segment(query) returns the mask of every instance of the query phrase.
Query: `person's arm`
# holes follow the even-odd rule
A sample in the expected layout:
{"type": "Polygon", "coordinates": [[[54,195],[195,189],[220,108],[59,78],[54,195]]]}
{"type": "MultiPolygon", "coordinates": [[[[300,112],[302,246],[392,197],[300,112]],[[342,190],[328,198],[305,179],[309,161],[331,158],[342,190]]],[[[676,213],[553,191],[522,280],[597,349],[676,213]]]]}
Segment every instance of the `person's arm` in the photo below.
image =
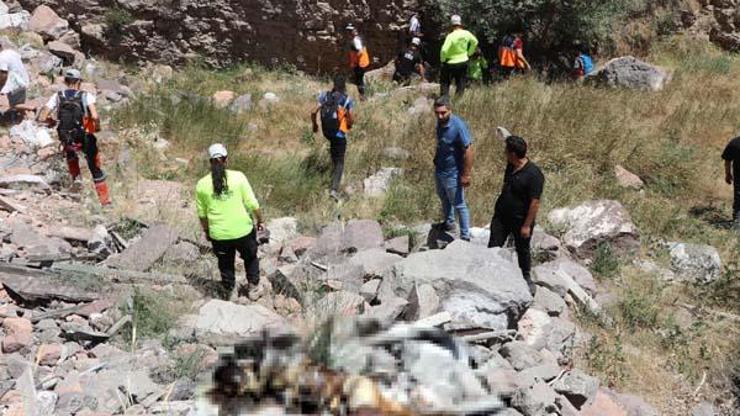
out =
{"type": "Polygon", "coordinates": [[[472,148],[469,144],[465,150],[463,162],[463,173],[461,179],[461,185],[465,188],[470,187],[472,180],[471,176],[473,167],[474,153],[472,148]]]}
{"type": "Polygon", "coordinates": [[[471,33],[468,45],[468,50],[467,52],[469,57],[474,55],[476,53],[479,43],[478,39],[473,35],[471,33]]]}
{"type": "Polygon", "coordinates": [[[452,43],[450,39],[451,37],[449,34],[445,39],[440,51],[440,60],[442,64],[446,63],[449,58],[449,51],[452,45],[452,43]]]}
{"type": "Polygon", "coordinates": [[[521,48],[517,48],[516,51],[517,59],[521,61],[524,65],[526,70],[531,70],[531,67],[529,63],[523,54],[523,50],[521,48]]]}
{"type": "Polygon", "coordinates": [[[420,64],[417,64],[417,71],[423,80],[425,77],[425,69],[423,64],[422,63],[418,63],[420,64]]]}
{"type": "Polygon", "coordinates": [[[311,116],[312,128],[313,132],[316,133],[319,131],[318,116],[317,118],[321,105],[317,104],[311,112],[311,116]]]}
{"type": "Polygon", "coordinates": [[[733,177],[732,166],[733,162],[730,160],[725,160],[725,179],[726,183],[731,185],[736,178],[733,177]]]}
{"type": "Polygon", "coordinates": [[[354,122],[355,122],[352,110],[351,108],[347,108],[347,109],[345,113],[345,118],[347,125],[347,129],[352,129],[354,122]]]}
{"type": "Polygon", "coordinates": [[[208,219],[206,218],[199,218],[201,226],[202,229],[205,236],[206,240],[211,241],[210,235],[209,234],[209,230],[208,219]]]}
{"type": "Polygon", "coordinates": [[[100,131],[100,122],[99,115],[97,111],[96,106],[95,104],[89,104],[88,106],[89,116],[92,121],[93,121],[94,125],[94,132],[96,132],[100,131]]]}
{"type": "Polygon", "coordinates": [[[260,208],[259,204],[252,188],[245,176],[244,175],[242,186],[240,187],[242,199],[243,203],[247,210],[253,217],[257,225],[257,229],[260,231],[264,229],[263,217],[260,208]]]}
{"type": "Polygon", "coordinates": [[[206,240],[211,241],[209,233],[209,225],[207,215],[207,202],[203,196],[203,194],[196,186],[196,209],[199,219],[201,226],[201,228],[204,233],[206,240]]]}
{"type": "Polygon", "coordinates": [[[51,118],[52,112],[56,109],[58,96],[56,94],[47,101],[46,105],[42,108],[37,117],[37,121],[44,123],[49,127],[51,127],[54,125],[54,121],[52,117],[51,118]]]}
{"type": "Polygon", "coordinates": [[[531,237],[533,225],[539,210],[540,206],[540,199],[532,199],[528,211],[527,216],[523,225],[520,231],[522,237],[526,239],[531,237]]]}

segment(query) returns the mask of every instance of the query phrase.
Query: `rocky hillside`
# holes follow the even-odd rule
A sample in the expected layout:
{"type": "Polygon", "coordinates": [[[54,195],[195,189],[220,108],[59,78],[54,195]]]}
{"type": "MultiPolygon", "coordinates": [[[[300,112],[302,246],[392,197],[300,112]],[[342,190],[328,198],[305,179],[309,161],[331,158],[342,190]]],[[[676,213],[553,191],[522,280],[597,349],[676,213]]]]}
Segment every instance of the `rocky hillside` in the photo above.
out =
{"type": "Polygon", "coordinates": [[[178,64],[201,57],[208,63],[217,66],[225,66],[246,61],[257,62],[271,66],[289,64],[310,72],[331,71],[337,66],[346,66],[346,24],[353,23],[362,29],[373,56],[380,62],[386,62],[394,56],[403,35],[403,26],[419,4],[414,0],[330,1],[326,2],[294,1],[223,0],[203,2],[93,1],[78,2],[65,0],[53,1],[24,0],[20,3],[30,10],[41,4],[49,5],[63,17],[80,33],[85,50],[115,61],[122,60],[135,63],[154,62],[178,64]]]}

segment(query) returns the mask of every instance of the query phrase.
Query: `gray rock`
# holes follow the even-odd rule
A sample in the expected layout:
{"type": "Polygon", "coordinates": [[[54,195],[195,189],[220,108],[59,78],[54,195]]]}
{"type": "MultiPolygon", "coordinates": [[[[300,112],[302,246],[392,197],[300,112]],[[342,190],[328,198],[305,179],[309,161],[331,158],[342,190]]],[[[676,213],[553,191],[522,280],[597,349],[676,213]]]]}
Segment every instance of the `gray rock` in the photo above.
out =
{"type": "Polygon", "coordinates": [[[47,44],[48,51],[62,59],[65,65],[72,66],[78,66],[82,64],[84,60],[84,55],[67,44],[63,42],[59,41],[52,41],[47,44]]]}
{"type": "Polygon", "coordinates": [[[381,168],[380,170],[363,181],[364,191],[364,195],[371,197],[379,197],[385,195],[391,185],[394,178],[402,174],[403,170],[399,168],[389,167],[381,168]]]}
{"type": "Polygon", "coordinates": [[[266,92],[260,100],[258,104],[260,108],[265,109],[269,108],[280,102],[280,98],[274,93],[270,92],[266,92]]]}
{"type": "Polygon", "coordinates": [[[710,283],[721,277],[722,267],[721,259],[717,250],[713,247],[706,245],[673,242],[668,244],[668,248],[671,259],[671,266],[676,275],[679,280],[687,281],[697,283],[710,283]]]}
{"type": "Polygon", "coordinates": [[[359,294],[369,303],[373,302],[376,298],[378,294],[378,290],[381,283],[381,279],[372,279],[363,284],[360,289],[359,294]]]}
{"type": "Polygon", "coordinates": [[[40,5],[34,10],[29,22],[28,29],[39,34],[47,41],[59,39],[63,35],[69,30],[69,25],[67,21],[59,17],[53,9],[45,5],[40,5]]]}
{"type": "Polygon", "coordinates": [[[43,178],[39,176],[26,174],[20,174],[16,175],[7,175],[0,177],[0,188],[12,189],[16,190],[35,189],[41,190],[46,192],[50,192],[51,188],[43,178]]]}
{"type": "Polygon", "coordinates": [[[389,253],[383,249],[377,248],[360,251],[352,256],[347,262],[347,264],[359,266],[362,271],[364,279],[368,279],[382,276],[383,272],[402,260],[403,258],[395,254],[389,253]]]}
{"type": "Polygon", "coordinates": [[[644,187],[644,183],[640,177],[634,174],[626,169],[620,165],[616,165],[614,169],[614,173],[618,184],[622,187],[636,190],[640,190],[644,187]]]}
{"type": "Polygon", "coordinates": [[[526,416],[548,416],[552,414],[557,414],[558,408],[556,403],[557,395],[554,390],[544,383],[536,383],[533,385],[521,388],[513,395],[511,402],[512,406],[526,416]]]}
{"type": "Polygon", "coordinates": [[[149,228],[142,234],[141,238],[132,244],[120,254],[111,257],[106,260],[105,264],[112,268],[127,270],[142,271],[146,271],[157,261],[163,257],[166,252],[172,245],[176,243],[179,237],[176,231],[169,227],[163,224],[155,224],[149,228]]]}
{"type": "Polygon", "coordinates": [[[40,391],[36,393],[37,407],[37,414],[42,415],[53,415],[58,397],[57,394],[51,391],[40,391]]]}
{"type": "Polygon", "coordinates": [[[601,243],[608,243],[616,252],[624,254],[633,254],[639,247],[639,233],[628,212],[619,202],[610,200],[596,200],[587,202],[575,207],[555,209],[548,214],[549,222],[565,231],[562,240],[568,249],[581,258],[590,258],[601,243]]]}
{"type": "Polygon", "coordinates": [[[543,286],[542,286],[537,289],[535,294],[533,307],[545,312],[549,315],[554,316],[559,316],[567,307],[565,302],[562,297],[543,286]]]}
{"type": "Polygon", "coordinates": [[[544,348],[554,353],[559,358],[568,356],[572,348],[575,334],[575,325],[571,322],[555,317],[551,317],[546,313],[536,309],[530,308],[518,322],[518,327],[519,335],[526,344],[532,347],[536,350],[540,350],[544,348]]]}
{"type": "Polygon", "coordinates": [[[403,256],[407,256],[410,252],[410,238],[407,234],[403,236],[397,237],[390,240],[386,241],[385,246],[386,251],[390,253],[397,254],[403,256]]]}
{"type": "Polygon", "coordinates": [[[705,401],[699,404],[692,409],[691,416],[717,416],[718,414],[714,406],[710,403],[705,401]]]}
{"type": "Polygon", "coordinates": [[[354,252],[376,248],[382,248],[384,244],[384,240],[381,226],[377,221],[369,220],[350,220],[344,229],[342,236],[340,250],[344,252],[354,252]]]}
{"type": "Polygon", "coordinates": [[[515,370],[519,371],[545,364],[548,360],[541,353],[527,343],[520,341],[513,341],[503,345],[499,351],[502,356],[507,359],[515,370]]]}
{"type": "Polygon", "coordinates": [[[253,103],[251,94],[245,94],[240,96],[239,96],[230,104],[229,109],[233,112],[237,114],[241,114],[249,112],[251,110],[253,103]]]}
{"type": "Polygon", "coordinates": [[[662,90],[671,77],[666,70],[642,61],[631,56],[627,56],[609,60],[600,71],[594,74],[591,78],[598,83],[614,87],[622,87],[631,89],[657,91],[662,90]]]}
{"type": "Polygon", "coordinates": [[[196,245],[186,241],[179,241],[167,249],[162,259],[165,263],[188,264],[196,260],[200,257],[200,249],[196,245]]]}
{"type": "Polygon", "coordinates": [[[169,401],[175,401],[188,400],[194,397],[197,385],[194,381],[186,378],[179,378],[174,384],[171,392],[168,398],[169,401]]]}
{"type": "Polygon", "coordinates": [[[112,253],[112,239],[104,225],[97,225],[93,230],[87,243],[87,247],[89,252],[106,257],[112,253]]]}
{"type": "Polygon", "coordinates": [[[382,300],[380,304],[375,306],[372,306],[369,311],[365,311],[367,316],[377,319],[382,323],[388,324],[394,322],[402,314],[409,303],[407,300],[399,297],[394,297],[382,300]]]}
{"type": "Polygon", "coordinates": [[[410,152],[402,148],[398,147],[388,147],[383,150],[383,155],[385,158],[397,161],[404,161],[410,158],[411,156],[410,152]]]}
{"type": "Polygon", "coordinates": [[[197,339],[204,343],[208,343],[224,339],[228,340],[241,338],[258,333],[267,328],[286,328],[287,324],[283,317],[259,304],[241,305],[221,300],[213,299],[202,305],[193,323],[188,323],[188,327],[193,330],[197,339]]]}
{"type": "Polygon", "coordinates": [[[522,379],[516,371],[510,368],[487,368],[480,372],[482,372],[492,392],[495,392],[503,398],[508,399],[512,397],[520,388],[524,387],[521,383],[522,379]]]}
{"type": "Polygon", "coordinates": [[[17,29],[26,30],[28,26],[31,16],[27,11],[22,11],[17,13],[12,13],[0,15],[0,30],[17,29]]]}
{"type": "MultiPolygon", "coordinates": [[[[538,266],[533,269],[532,274],[533,281],[539,286],[547,288],[562,297],[570,294],[578,303],[594,312],[598,312],[600,308],[594,299],[572,278],[585,269],[573,262],[569,260],[561,258],[561,259],[543,264],[538,266]]],[[[584,281],[585,275],[580,279],[584,281]]]]}
{"type": "Polygon", "coordinates": [[[440,308],[440,299],[437,295],[433,285],[426,283],[414,285],[408,297],[408,305],[404,316],[406,320],[415,321],[432,315],[438,312],[440,308]]]}
{"type": "Polygon", "coordinates": [[[534,384],[537,382],[548,382],[554,379],[559,375],[561,370],[560,366],[553,362],[546,362],[544,364],[528,368],[520,372],[517,376],[522,380],[518,381],[521,386],[534,384]]]}
{"type": "Polygon", "coordinates": [[[270,232],[270,244],[275,244],[273,243],[281,244],[289,242],[299,236],[298,231],[298,220],[293,217],[283,217],[270,220],[267,224],[267,228],[270,232]]]}
{"type": "Polygon", "coordinates": [[[365,301],[363,297],[355,293],[347,291],[340,291],[336,292],[332,292],[323,297],[314,305],[308,307],[307,316],[318,322],[323,322],[330,317],[335,316],[351,316],[360,314],[365,301]]]}
{"type": "Polygon", "coordinates": [[[532,234],[531,247],[534,253],[540,255],[544,255],[547,260],[553,260],[565,254],[559,239],[545,232],[538,226],[536,226],[532,234]]]}
{"type": "Polygon", "coordinates": [[[397,296],[408,298],[415,285],[427,283],[433,286],[441,303],[441,309],[450,312],[453,318],[449,328],[479,328],[501,330],[509,328],[509,319],[520,315],[532,301],[532,297],[518,267],[504,249],[489,249],[477,246],[461,241],[456,241],[441,251],[430,251],[413,254],[395,265],[385,274],[381,288],[385,287],[397,296]]]}
{"type": "Polygon", "coordinates": [[[576,408],[580,409],[585,405],[590,404],[594,399],[599,388],[600,383],[598,379],[590,376],[577,369],[570,371],[553,384],[553,388],[558,392],[566,396],[568,399],[576,408]]]}

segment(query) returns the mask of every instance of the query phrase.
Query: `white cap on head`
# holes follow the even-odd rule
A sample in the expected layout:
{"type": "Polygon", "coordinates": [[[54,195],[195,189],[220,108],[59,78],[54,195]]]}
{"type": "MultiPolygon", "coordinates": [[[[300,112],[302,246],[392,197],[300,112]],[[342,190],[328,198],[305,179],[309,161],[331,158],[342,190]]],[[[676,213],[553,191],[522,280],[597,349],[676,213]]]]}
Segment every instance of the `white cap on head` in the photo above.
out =
{"type": "Polygon", "coordinates": [[[9,71],[9,67],[7,63],[3,62],[0,62],[0,72],[7,72],[9,71]]]}
{"type": "Polygon", "coordinates": [[[355,26],[351,23],[350,23],[346,25],[345,30],[350,31],[351,31],[355,30],[355,26]]]}
{"type": "Polygon", "coordinates": [[[226,148],[223,144],[217,143],[212,145],[211,145],[208,150],[209,155],[210,159],[222,158],[227,157],[228,153],[226,148]]]}
{"type": "Polygon", "coordinates": [[[413,45],[420,46],[421,44],[421,39],[417,37],[414,37],[411,42],[413,45]]]}
{"type": "Polygon", "coordinates": [[[456,26],[461,26],[462,24],[462,20],[460,16],[458,15],[453,15],[451,18],[451,25],[456,26]]]}
{"type": "Polygon", "coordinates": [[[81,80],[82,78],[81,72],[79,70],[72,68],[65,70],[64,76],[65,78],[70,79],[81,80]]]}

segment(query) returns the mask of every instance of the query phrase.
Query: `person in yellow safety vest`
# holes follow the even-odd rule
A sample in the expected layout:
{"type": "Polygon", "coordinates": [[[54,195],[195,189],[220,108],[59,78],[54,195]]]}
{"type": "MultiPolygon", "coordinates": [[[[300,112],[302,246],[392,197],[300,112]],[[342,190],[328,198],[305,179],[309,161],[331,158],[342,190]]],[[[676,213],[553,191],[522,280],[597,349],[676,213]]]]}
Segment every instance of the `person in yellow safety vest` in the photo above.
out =
{"type": "Polygon", "coordinates": [[[353,73],[353,80],[357,87],[361,100],[365,100],[365,86],[364,77],[367,70],[370,65],[370,56],[362,38],[354,25],[350,24],[345,28],[350,32],[352,39],[350,46],[349,61],[350,67],[353,73]]]}
{"type": "Polygon", "coordinates": [[[456,85],[456,95],[461,96],[464,92],[466,86],[469,58],[476,52],[478,45],[478,40],[473,34],[463,28],[461,16],[453,15],[451,19],[452,30],[446,37],[440,53],[441,63],[441,95],[445,96],[449,95],[450,87],[453,78],[456,85]]]}

